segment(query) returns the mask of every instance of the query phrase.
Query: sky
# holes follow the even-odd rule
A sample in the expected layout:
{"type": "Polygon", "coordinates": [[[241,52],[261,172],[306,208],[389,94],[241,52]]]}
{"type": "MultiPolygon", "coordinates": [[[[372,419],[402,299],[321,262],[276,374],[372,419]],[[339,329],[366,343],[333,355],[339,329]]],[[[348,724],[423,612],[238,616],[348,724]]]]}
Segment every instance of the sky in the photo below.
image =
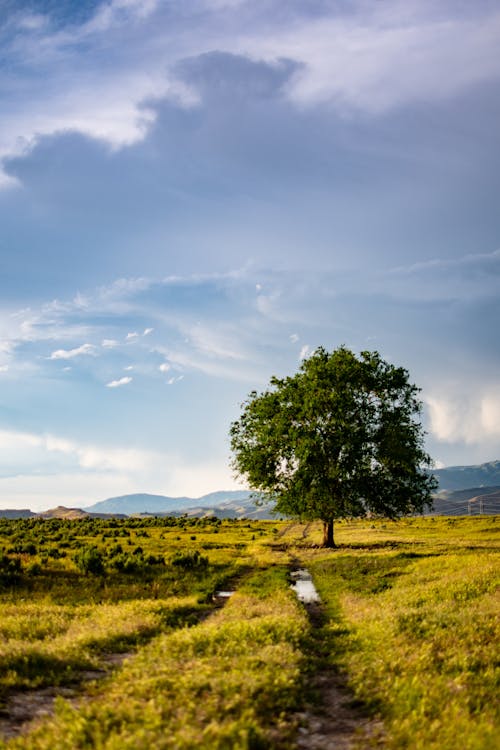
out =
{"type": "Polygon", "coordinates": [[[249,391],[265,389],[271,376],[292,374],[316,347],[378,350],[385,359],[405,367],[421,390],[427,449],[438,467],[500,460],[500,7],[496,0],[385,0],[12,0],[0,0],[0,507],[42,509],[57,505],[86,506],[108,497],[137,492],[196,497],[211,491],[241,487],[231,470],[228,431],[249,391]]]}

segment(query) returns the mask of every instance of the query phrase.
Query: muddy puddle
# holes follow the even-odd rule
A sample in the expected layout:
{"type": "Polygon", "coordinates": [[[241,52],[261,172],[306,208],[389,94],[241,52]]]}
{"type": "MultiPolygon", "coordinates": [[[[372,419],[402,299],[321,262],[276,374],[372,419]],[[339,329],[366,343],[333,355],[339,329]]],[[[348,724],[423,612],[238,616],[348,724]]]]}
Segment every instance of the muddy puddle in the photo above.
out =
{"type": "Polygon", "coordinates": [[[294,571],[290,574],[294,583],[290,586],[294,590],[299,601],[308,604],[319,603],[320,599],[319,595],[314,585],[311,575],[307,569],[299,569],[294,571]]]}

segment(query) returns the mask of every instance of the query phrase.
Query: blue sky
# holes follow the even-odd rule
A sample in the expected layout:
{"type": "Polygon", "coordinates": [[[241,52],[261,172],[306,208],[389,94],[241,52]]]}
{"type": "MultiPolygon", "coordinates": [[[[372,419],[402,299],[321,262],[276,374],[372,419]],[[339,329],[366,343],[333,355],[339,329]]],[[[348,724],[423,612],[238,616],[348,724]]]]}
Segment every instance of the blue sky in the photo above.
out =
{"type": "Polygon", "coordinates": [[[249,390],[265,388],[271,375],[291,374],[316,346],[379,350],[388,360],[405,366],[422,390],[428,449],[439,466],[500,459],[500,55],[500,8],[497,2],[289,0],[92,0],[0,0],[0,507],[48,508],[57,504],[86,505],[110,496],[139,491],[192,496],[237,486],[229,467],[228,430],[249,390]]]}

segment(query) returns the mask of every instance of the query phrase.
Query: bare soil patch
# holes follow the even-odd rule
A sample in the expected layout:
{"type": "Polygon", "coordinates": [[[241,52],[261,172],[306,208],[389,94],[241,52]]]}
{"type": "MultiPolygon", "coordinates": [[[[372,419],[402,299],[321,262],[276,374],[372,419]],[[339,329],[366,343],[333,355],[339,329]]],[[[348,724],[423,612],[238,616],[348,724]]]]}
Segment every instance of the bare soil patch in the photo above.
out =
{"type": "Polygon", "coordinates": [[[78,681],[64,686],[51,686],[11,693],[0,710],[0,737],[5,740],[10,739],[26,732],[33,728],[37,722],[53,714],[56,697],[62,697],[71,702],[76,703],[84,698],[85,687],[91,682],[101,679],[120,666],[127,657],[131,656],[132,652],[126,653],[116,653],[104,655],[101,659],[101,667],[94,670],[86,670],[80,673],[78,681]]]}
{"type": "MultiPolygon", "coordinates": [[[[382,722],[370,715],[366,707],[357,700],[347,685],[347,677],[317,654],[314,658],[316,667],[308,683],[311,696],[304,711],[297,716],[300,725],[298,730],[297,747],[309,750],[364,750],[384,747],[384,735],[382,722]]],[[[320,637],[320,630],[324,625],[324,617],[321,604],[312,603],[306,605],[313,629],[320,637]]]]}

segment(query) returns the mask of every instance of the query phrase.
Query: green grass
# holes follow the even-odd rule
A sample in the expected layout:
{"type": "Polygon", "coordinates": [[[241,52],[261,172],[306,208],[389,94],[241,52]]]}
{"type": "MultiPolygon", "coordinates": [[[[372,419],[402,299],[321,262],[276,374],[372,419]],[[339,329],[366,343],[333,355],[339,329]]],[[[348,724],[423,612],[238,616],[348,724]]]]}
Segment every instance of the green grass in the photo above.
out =
{"type": "Polygon", "coordinates": [[[498,747],[500,723],[496,697],[499,692],[499,555],[494,542],[497,526],[495,518],[476,519],[455,521],[423,519],[395,524],[377,524],[371,529],[365,524],[346,525],[339,535],[341,546],[337,553],[317,553],[309,565],[328,610],[330,630],[338,635],[330,652],[332,663],[346,672],[357,697],[382,716],[386,726],[386,748],[420,750],[453,750],[458,747],[468,750],[488,750],[498,747]]]}
{"type": "Polygon", "coordinates": [[[300,700],[302,656],[300,644],[308,625],[303,612],[288,589],[285,575],[276,575],[272,585],[267,574],[257,573],[245,588],[248,593],[236,593],[225,607],[208,620],[190,628],[182,628],[155,638],[125,663],[117,674],[96,688],[92,697],[77,708],[62,700],[58,702],[55,716],[28,736],[8,743],[6,747],[38,750],[99,748],[103,750],[149,748],[231,748],[243,750],[290,747],[294,728],[286,718],[300,700]],[[264,578],[264,593],[259,586],[259,578],[264,578]]]}
{"type": "Polygon", "coordinates": [[[499,522],[493,517],[466,518],[411,518],[399,522],[361,521],[336,524],[337,550],[320,549],[320,524],[178,520],[0,522],[0,548],[7,559],[0,577],[0,699],[6,700],[12,691],[76,682],[99,665],[105,653],[132,652],[122,666],[97,683],[82,685],[82,700],[76,705],[58,698],[56,712],[24,736],[2,743],[0,747],[36,750],[151,748],[232,748],[244,750],[294,747],[298,712],[309,695],[307,681],[313,670],[327,666],[343,674],[354,695],[367,711],[383,718],[386,750],[492,750],[498,746],[499,641],[498,594],[499,522]],[[309,567],[324,603],[323,620],[313,629],[289,588],[288,573],[292,564],[309,567]],[[103,562],[103,572],[85,575],[74,560],[78,549],[96,547],[103,562]],[[212,594],[221,587],[238,589],[223,609],[217,609],[212,594]],[[120,555],[134,556],[129,570],[115,567],[120,555]]]}

